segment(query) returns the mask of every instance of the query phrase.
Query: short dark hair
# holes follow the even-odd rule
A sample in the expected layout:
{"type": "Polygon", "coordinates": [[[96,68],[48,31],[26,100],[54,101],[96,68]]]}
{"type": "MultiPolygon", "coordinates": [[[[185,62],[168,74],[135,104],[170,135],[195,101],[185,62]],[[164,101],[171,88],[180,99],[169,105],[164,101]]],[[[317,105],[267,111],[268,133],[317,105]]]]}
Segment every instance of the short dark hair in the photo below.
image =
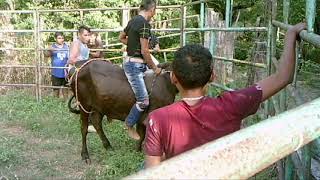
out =
{"type": "Polygon", "coordinates": [[[62,32],[56,32],[54,36],[56,38],[59,36],[64,36],[62,32]]]}
{"type": "Polygon", "coordinates": [[[89,27],[83,25],[78,28],[78,33],[81,33],[82,34],[84,30],[89,31],[87,32],[91,33],[91,31],[89,27]]]}
{"type": "Polygon", "coordinates": [[[152,8],[156,8],[156,1],[154,0],[143,0],[141,4],[140,5],[139,10],[141,11],[143,10],[148,11],[152,9],[152,8]]]}
{"type": "Polygon", "coordinates": [[[173,72],[177,78],[182,87],[186,89],[192,89],[205,86],[210,79],[212,73],[213,63],[213,59],[212,55],[207,48],[203,47],[202,45],[198,45],[194,44],[195,45],[187,45],[179,49],[175,54],[174,59],[172,63],[173,72]]]}

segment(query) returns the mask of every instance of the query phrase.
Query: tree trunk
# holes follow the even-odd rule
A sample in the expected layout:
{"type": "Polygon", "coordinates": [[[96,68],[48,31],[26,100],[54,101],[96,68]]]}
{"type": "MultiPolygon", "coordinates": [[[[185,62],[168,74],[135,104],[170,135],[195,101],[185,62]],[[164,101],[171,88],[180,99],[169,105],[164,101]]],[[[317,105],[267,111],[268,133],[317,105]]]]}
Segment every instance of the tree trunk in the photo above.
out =
{"type": "MultiPolygon", "coordinates": [[[[212,50],[214,56],[217,56],[229,58],[233,58],[234,50],[234,33],[218,31],[217,32],[211,31],[213,32],[206,32],[204,38],[204,46],[212,50]],[[210,41],[214,40],[213,43],[210,41]]],[[[221,84],[225,84],[233,81],[231,77],[232,73],[232,63],[230,62],[225,62],[218,60],[216,60],[214,65],[217,78],[216,81],[221,84]]],[[[217,13],[212,9],[207,9],[206,27],[225,27],[225,25],[224,21],[221,21],[219,17],[219,13],[217,13]]]]}

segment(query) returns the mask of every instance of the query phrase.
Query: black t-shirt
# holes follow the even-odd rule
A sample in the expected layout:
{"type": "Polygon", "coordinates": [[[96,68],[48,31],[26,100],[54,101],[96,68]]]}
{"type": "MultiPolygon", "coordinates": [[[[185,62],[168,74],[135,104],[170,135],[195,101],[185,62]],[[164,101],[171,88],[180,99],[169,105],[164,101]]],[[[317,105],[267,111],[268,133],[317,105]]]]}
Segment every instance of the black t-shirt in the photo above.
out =
{"type": "Polygon", "coordinates": [[[155,48],[158,43],[159,45],[159,40],[154,33],[151,33],[151,35],[149,41],[149,49],[154,49],[155,48]]]}
{"type": "Polygon", "coordinates": [[[128,56],[144,58],[143,57],[141,53],[141,47],[140,38],[144,38],[148,40],[149,39],[151,35],[151,30],[150,32],[151,27],[147,20],[142,16],[140,15],[136,15],[138,16],[133,17],[128,23],[127,27],[124,30],[124,31],[128,37],[128,41],[127,48],[128,56]]]}

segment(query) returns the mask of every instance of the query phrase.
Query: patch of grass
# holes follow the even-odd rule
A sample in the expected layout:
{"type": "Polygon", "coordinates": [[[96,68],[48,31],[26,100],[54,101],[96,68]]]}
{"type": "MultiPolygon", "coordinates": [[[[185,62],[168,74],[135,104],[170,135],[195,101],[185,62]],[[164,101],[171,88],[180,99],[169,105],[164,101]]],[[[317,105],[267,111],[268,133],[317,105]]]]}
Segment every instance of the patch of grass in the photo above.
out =
{"type": "Polygon", "coordinates": [[[70,136],[71,134],[75,134],[75,132],[79,131],[79,124],[77,120],[78,116],[71,114],[67,109],[66,103],[62,100],[51,97],[47,97],[43,99],[41,103],[36,102],[35,98],[27,95],[22,92],[12,92],[7,95],[2,97],[0,101],[0,117],[2,117],[2,120],[10,124],[19,124],[24,127],[39,135],[44,136],[52,137],[52,135],[57,134],[62,138],[66,136],[70,136]]]}
{"type": "Polygon", "coordinates": [[[20,153],[23,145],[24,144],[24,140],[19,138],[18,139],[10,136],[7,136],[0,134],[1,135],[0,140],[0,169],[4,166],[10,165],[14,163],[18,163],[22,161],[23,160],[20,153]]]}
{"type": "Polygon", "coordinates": [[[16,176],[14,170],[19,167],[19,163],[20,164],[25,160],[21,153],[22,151],[23,153],[23,147],[25,143],[25,141],[21,138],[17,138],[6,134],[0,133],[0,177],[5,177],[4,179],[8,178],[13,180],[16,176]]]}
{"type": "MultiPolygon", "coordinates": [[[[49,177],[54,178],[70,179],[79,178],[94,179],[121,178],[138,171],[143,161],[143,156],[141,152],[136,152],[136,142],[130,139],[124,129],[123,122],[115,121],[108,123],[105,119],[103,122],[104,130],[114,149],[106,151],[102,145],[101,141],[96,133],[90,133],[87,138],[89,155],[92,161],[92,165],[86,165],[81,159],[80,153],[81,149],[81,135],[80,130],[79,115],[72,114],[68,111],[66,102],[62,100],[51,97],[43,98],[39,104],[35,98],[21,91],[14,91],[0,97],[0,125],[11,127],[20,127],[24,131],[8,140],[6,145],[0,147],[3,161],[10,159],[12,160],[12,166],[10,166],[10,170],[6,171],[7,176],[11,178],[17,177],[22,178],[37,178],[41,179],[49,177]],[[23,162],[13,161],[14,159],[18,159],[21,157],[25,158],[23,162]],[[12,152],[8,151],[2,151],[3,147],[7,150],[13,145],[12,152]],[[17,141],[26,142],[20,146],[16,145],[17,141]]],[[[0,128],[0,132],[5,133],[0,128]]],[[[1,144],[5,140],[0,140],[1,144]]]]}
{"type": "MultiPolygon", "coordinates": [[[[134,173],[140,170],[143,162],[143,154],[136,151],[136,142],[130,139],[124,129],[123,122],[115,120],[111,123],[103,122],[103,127],[107,137],[111,143],[113,150],[106,151],[103,146],[100,139],[96,133],[92,133],[88,134],[87,141],[88,149],[92,164],[87,166],[81,159],[81,138],[79,116],[72,114],[68,111],[66,103],[62,100],[51,97],[47,97],[42,99],[41,103],[37,103],[34,97],[28,95],[20,91],[16,91],[0,97],[0,126],[11,127],[21,127],[21,132],[10,134],[0,128],[0,175],[3,173],[12,180],[17,177],[21,179],[43,179],[47,178],[70,179],[118,179],[134,173]]],[[[256,175],[253,179],[268,179],[276,177],[274,169],[269,169],[256,175]]],[[[210,88],[211,96],[216,96],[222,92],[216,88],[210,88]]],[[[260,121],[258,117],[252,116],[247,125],[260,121]]]]}
{"type": "Polygon", "coordinates": [[[119,121],[115,121],[110,124],[104,124],[104,129],[109,140],[113,148],[112,150],[105,150],[99,138],[96,134],[89,134],[88,141],[89,139],[88,147],[90,156],[93,162],[100,163],[104,165],[99,169],[89,169],[86,173],[86,178],[91,179],[91,178],[98,179],[117,179],[131,174],[140,170],[141,166],[143,162],[143,154],[136,151],[136,142],[131,140],[127,135],[123,128],[123,123],[119,121]]]}
{"type": "Polygon", "coordinates": [[[41,172],[41,176],[44,176],[39,178],[57,177],[62,177],[64,173],[59,170],[55,168],[54,163],[56,162],[45,159],[39,159],[37,162],[37,166],[36,166],[41,172]]]}

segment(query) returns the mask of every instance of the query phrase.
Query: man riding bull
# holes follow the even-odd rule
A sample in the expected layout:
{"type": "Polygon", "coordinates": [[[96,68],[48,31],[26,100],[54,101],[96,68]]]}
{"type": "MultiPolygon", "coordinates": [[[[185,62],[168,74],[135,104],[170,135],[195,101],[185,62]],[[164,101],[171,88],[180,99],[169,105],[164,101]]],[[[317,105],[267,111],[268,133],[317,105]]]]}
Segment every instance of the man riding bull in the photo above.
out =
{"type": "Polygon", "coordinates": [[[89,59],[89,49],[87,45],[89,43],[91,30],[88,27],[84,26],[80,26],[78,30],[78,38],[73,41],[71,45],[70,52],[70,56],[69,63],[70,65],[74,65],[79,61],[85,61],[89,59]]]}
{"type": "Polygon", "coordinates": [[[125,73],[135,95],[136,103],[132,107],[129,114],[126,119],[126,124],[128,128],[128,133],[130,137],[137,140],[140,138],[139,136],[133,127],[137,122],[144,111],[148,108],[149,104],[149,99],[148,94],[145,83],[143,79],[147,64],[157,75],[161,73],[161,69],[156,66],[152,60],[150,55],[148,42],[151,34],[151,27],[149,23],[151,19],[156,13],[156,2],[153,0],[144,0],[140,7],[140,11],[138,15],[132,18],[128,23],[127,27],[120,34],[119,38],[121,42],[127,45],[127,55],[124,61],[123,66],[125,73]]]}
{"type": "MultiPolygon", "coordinates": [[[[89,27],[84,26],[80,26],[78,30],[78,38],[73,41],[71,45],[70,51],[69,66],[75,66],[76,63],[80,61],[85,61],[89,60],[90,50],[88,47],[88,45],[90,41],[91,35],[91,31],[89,27]]],[[[88,128],[88,131],[91,132],[96,132],[93,126],[91,124],[88,128]]]]}

